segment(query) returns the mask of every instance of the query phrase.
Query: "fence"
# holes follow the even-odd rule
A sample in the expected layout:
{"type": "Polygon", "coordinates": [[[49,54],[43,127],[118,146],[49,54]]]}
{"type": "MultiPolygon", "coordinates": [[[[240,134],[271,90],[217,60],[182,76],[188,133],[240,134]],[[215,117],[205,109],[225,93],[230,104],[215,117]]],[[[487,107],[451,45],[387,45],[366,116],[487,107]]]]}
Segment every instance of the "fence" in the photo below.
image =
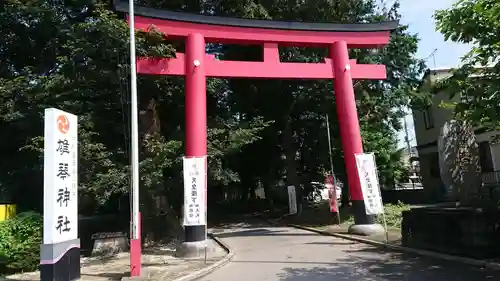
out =
{"type": "Polygon", "coordinates": [[[480,193],[483,198],[495,201],[500,201],[500,171],[491,171],[493,172],[488,172],[482,173],[482,182],[483,184],[481,188],[481,192],[480,193]]]}

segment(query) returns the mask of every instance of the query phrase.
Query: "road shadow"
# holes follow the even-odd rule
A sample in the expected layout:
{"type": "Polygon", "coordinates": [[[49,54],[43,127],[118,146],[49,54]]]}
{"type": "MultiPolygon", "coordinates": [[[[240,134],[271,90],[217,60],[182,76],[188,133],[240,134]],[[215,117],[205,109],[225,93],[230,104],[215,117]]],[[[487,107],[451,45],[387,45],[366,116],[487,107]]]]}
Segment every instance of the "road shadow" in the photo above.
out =
{"type": "Polygon", "coordinates": [[[389,253],[381,249],[368,247],[361,249],[355,249],[343,251],[345,257],[336,258],[334,263],[314,263],[300,267],[296,266],[287,266],[287,262],[285,262],[281,272],[277,277],[283,281],[361,281],[451,281],[487,281],[500,280],[500,271],[489,270],[468,266],[454,262],[448,262],[436,259],[399,253],[389,253]]]}
{"type": "Polygon", "coordinates": [[[301,215],[287,216],[287,212],[278,213],[264,213],[258,214],[263,218],[270,220],[276,223],[285,225],[290,224],[295,224],[308,227],[323,227],[335,225],[338,225],[338,220],[340,217],[340,224],[343,225],[353,220],[352,210],[350,206],[340,207],[340,216],[339,218],[333,213],[329,211],[330,206],[328,200],[316,203],[312,203],[303,208],[301,215]]]}
{"type": "Polygon", "coordinates": [[[170,247],[148,247],[143,249],[142,252],[143,254],[150,255],[158,255],[175,256],[175,252],[176,252],[175,246],[171,247],[173,246],[167,245],[170,247]]]}
{"type": "Polygon", "coordinates": [[[267,228],[257,228],[238,231],[234,231],[219,233],[214,232],[218,238],[242,237],[259,237],[282,236],[286,236],[290,237],[295,236],[295,237],[300,236],[317,236],[317,234],[310,232],[312,233],[303,232],[299,233],[295,233],[288,231],[284,228],[282,230],[275,227],[271,229],[267,228]]]}
{"type": "Polygon", "coordinates": [[[105,278],[110,281],[120,281],[122,278],[130,276],[130,272],[128,270],[127,272],[115,273],[108,273],[90,274],[81,274],[83,280],[86,277],[94,278],[96,277],[105,278]]]}
{"type": "Polygon", "coordinates": [[[209,228],[213,228],[215,230],[219,230],[244,229],[261,228],[270,226],[269,222],[266,221],[260,218],[253,217],[249,216],[237,216],[231,217],[223,220],[215,221],[209,223],[209,228]]]}
{"type": "Polygon", "coordinates": [[[114,254],[110,254],[108,255],[104,255],[93,257],[86,258],[85,260],[81,261],[82,268],[83,267],[84,267],[96,265],[101,265],[106,264],[119,259],[120,258],[116,255],[114,254]]]}
{"type": "Polygon", "coordinates": [[[329,245],[327,246],[336,245],[354,245],[358,243],[359,242],[355,242],[347,240],[338,240],[340,241],[324,242],[312,242],[306,243],[304,244],[313,245],[329,245]]]}

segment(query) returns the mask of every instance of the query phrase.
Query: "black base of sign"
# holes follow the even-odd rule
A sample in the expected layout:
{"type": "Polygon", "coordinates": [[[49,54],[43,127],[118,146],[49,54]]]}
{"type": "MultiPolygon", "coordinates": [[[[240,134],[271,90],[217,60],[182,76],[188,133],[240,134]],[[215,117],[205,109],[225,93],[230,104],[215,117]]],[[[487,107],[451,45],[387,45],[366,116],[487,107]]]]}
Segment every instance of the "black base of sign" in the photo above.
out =
{"type": "Polygon", "coordinates": [[[185,234],[184,241],[187,242],[194,242],[203,241],[207,238],[205,238],[206,232],[206,226],[204,225],[197,225],[193,226],[185,226],[185,234]]]}
{"type": "Polygon", "coordinates": [[[348,232],[352,234],[368,236],[376,234],[383,234],[385,231],[384,227],[376,222],[374,215],[367,215],[366,212],[364,202],[363,200],[352,200],[352,207],[354,215],[355,223],[349,227],[348,232]]]}
{"type": "Polygon", "coordinates": [[[81,278],[80,267],[80,239],[76,239],[53,244],[42,244],[41,247],[40,276],[41,281],[68,281],[77,280],[81,278]]]}
{"type": "Polygon", "coordinates": [[[198,257],[202,257],[207,251],[206,231],[206,225],[196,225],[194,226],[184,226],[184,241],[177,245],[176,254],[177,257],[192,258],[198,257]]]}
{"type": "Polygon", "coordinates": [[[351,200],[355,224],[358,225],[373,224],[376,222],[375,217],[374,215],[367,215],[366,212],[365,205],[363,200],[353,200],[352,202],[351,200]]]}

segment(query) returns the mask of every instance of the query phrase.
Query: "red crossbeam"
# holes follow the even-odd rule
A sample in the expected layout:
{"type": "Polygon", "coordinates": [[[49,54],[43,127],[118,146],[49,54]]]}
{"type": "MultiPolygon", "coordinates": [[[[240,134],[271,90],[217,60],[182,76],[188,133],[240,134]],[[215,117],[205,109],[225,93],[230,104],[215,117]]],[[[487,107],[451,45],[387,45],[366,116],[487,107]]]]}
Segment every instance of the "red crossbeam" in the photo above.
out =
{"type": "MultiPolygon", "coordinates": [[[[204,63],[205,67],[206,76],[223,78],[236,77],[283,79],[331,79],[335,78],[333,72],[331,59],[325,59],[325,63],[305,63],[283,62],[267,60],[263,62],[231,61],[226,61],[218,60],[212,55],[206,55],[204,63]]],[[[182,53],[177,53],[175,58],[168,59],[162,58],[140,58],[137,62],[137,72],[141,74],[185,76],[185,55],[182,53]]],[[[350,60],[351,71],[353,79],[371,79],[375,80],[386,79],[386,69],[384,65],[364,64],[356,64],[356,60],[350,60]]]]}

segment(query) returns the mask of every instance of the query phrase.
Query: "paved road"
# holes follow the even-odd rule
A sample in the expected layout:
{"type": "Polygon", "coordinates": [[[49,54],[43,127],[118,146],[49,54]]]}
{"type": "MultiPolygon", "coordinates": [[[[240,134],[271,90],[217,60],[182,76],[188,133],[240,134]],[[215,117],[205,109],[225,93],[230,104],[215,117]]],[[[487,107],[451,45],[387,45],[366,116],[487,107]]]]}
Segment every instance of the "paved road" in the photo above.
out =
{"type": "Polygon", "coordinates": [[[266,225],[240,223],[227,225],[222,228],[214,229],[214,233],[230,246],[236,253],[234,261],[199,280],[204,281],[355,281],[467,281],[500,280],[500,272],[493,272],[442,261],[397,253],[390,253],[374,247],[332,237],[322,236],[305,231],[286,227],[270,227],[266,225]]]}

